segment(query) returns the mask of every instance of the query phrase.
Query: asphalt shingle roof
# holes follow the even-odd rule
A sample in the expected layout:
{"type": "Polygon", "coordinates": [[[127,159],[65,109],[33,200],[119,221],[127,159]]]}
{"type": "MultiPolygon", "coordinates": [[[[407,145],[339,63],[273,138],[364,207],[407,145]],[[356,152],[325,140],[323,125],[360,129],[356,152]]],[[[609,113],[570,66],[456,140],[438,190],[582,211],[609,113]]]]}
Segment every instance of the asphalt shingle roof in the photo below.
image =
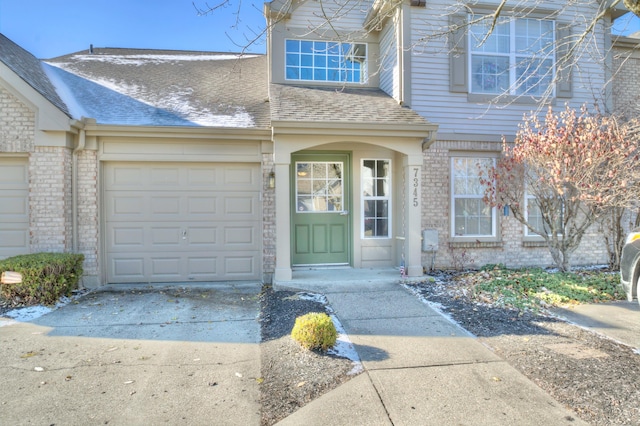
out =
{"type": "Polygon", "coordinates": [[[268,129],[272,121],[329,122],[343,123],[408,124],[421,125],[429,123],[416,112],[399,104],[379,88],[328,87],[309,87],[300,85],[274,84],[268,87],[267,58],[263,55],[239,56],[235,54],[223,53],[138,49],[100,48],[78,52],[44,61],[39,60],[0,34],[0,60],[63,111],[74,118],[93,117],[100,124],[170,126],[195,126],[268,129]]]}
{"type": "Polygon", "coordinates": [[[270,124],[267,85],[267,69],[266,58],[262,55],[240,56],[227,53],[130,49],[99,48],[92,51],[84,51],[47,60],[48,71],[58,90],[67,92],[66,97],[74,116],[82,115],[96,119],[101,124],[176,126],[194,126],[256,128],[268,128],[270,124]]]}
{"type": "Polygon", "coordinates": [[[310,87],[280,84],[271,84],[271,108],[272,120],[322,122],[356,122],[386,124],[429,124],[426,120],[413,110],[400,105],[391,97],[381,90],[376,88],[346,88],[310,87]]]}
{"type": "Polygon", "coordinates": [[[44,70],[41,61],[2,34],[0,34],[0,61],[2,62],[34,89],[38,92],[62,111],[69,115],[68,109],[66,105],[62,100],[44,70]]]}

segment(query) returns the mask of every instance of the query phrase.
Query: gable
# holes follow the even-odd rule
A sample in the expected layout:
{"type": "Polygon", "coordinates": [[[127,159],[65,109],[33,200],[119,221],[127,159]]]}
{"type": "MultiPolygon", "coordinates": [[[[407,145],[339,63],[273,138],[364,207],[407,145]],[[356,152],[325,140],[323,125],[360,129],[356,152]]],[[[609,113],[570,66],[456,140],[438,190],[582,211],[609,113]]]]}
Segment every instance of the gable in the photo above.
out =
{"type": "Polygon", "coordinates": [[[361,32],[358,37],[363,37],[365,34],[363,30],[364,23],[371,6],[372,2],[367,0],[353,1],[345,0],[331,0],[327,1],[309,1],[303,2],[296,8],[292,10],[290,18],[287,23],[288,26],[304,28],[307,33],[311,28],[314,34],[321,35],[325,37],[335,37],[336,33],[344,33],[361,32]]]}
{"type": "Polygon", "coordinates": [[[32,152],[34,145],[35,121],[35,113],[19,99],[10,92],[0,85],[0,152],[32,152]]]}

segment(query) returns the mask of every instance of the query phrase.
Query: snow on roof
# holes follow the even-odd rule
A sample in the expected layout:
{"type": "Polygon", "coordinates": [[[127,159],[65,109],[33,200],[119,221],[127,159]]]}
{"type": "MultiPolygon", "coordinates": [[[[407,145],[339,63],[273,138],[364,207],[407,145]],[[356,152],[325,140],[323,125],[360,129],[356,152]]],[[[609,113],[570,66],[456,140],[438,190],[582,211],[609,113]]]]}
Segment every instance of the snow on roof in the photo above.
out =
{"type": "MultiPolygon", "coordinates": [[[[218,54],[147,54],[139,53],[137,54],[125,54],[121,55],[109,54],[74,54],[69,57],[73,62],[89,61],[108,62],[124,65],[142,65],[150,63],[177,62],[180,61],[210,61],[231,60],[238,59],[240,56],[236,54],[226,54],[222,53],[218,54]]],[[[255,57],[257,55],[246,55],[242,58],[255,57]]]]}
{"type": "Polygon", "coordinates": [[[194,126],[248,128],[264,126],[263,112],[268,106],[259,105],[258,97],[263,95],[262,104],[266,96],[266,69],[262,69],[261,55],[239,56],[235,54],[210,54],[195,52],[165,54],[130,52],[123,48],[123,54],[74,54],[46,61],[44,69],[74,118],[86,117],[95,118],[99,124],[169,126],[194,126]],[[264,90],[250,90],[247,80],[259,69],[265,82],[257,81],[264,90]],[[245,72],[245,68],[257,69],[253,72],[245,72]]]}

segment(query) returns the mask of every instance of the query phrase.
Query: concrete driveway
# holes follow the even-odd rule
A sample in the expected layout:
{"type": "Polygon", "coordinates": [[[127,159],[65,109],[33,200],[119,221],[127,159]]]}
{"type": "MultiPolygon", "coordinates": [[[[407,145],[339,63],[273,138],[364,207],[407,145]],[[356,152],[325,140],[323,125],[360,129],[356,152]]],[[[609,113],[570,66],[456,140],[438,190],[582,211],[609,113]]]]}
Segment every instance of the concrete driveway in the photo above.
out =
{"type": "Polygon", "coordinates": [[[140,288],[118,286],[104,288],[30,322],[15,322],[0,318],[0,424],[83,425],[101,424],[120,425],[154,424],[225,425],[260,424],[258,380],[260,373],[260,333],[258,321],[260,284],[215,285],[184,289],[173,287],[140,288]]]}
{"type": "Polygon", "coordinates": [[[557,308],[553,310],[555,314],[571,322],[609,337],[634,348],[640,349],[640,306],[637,301],[618,301],[616,302],[578,305],[566,308],[557,308]]]}

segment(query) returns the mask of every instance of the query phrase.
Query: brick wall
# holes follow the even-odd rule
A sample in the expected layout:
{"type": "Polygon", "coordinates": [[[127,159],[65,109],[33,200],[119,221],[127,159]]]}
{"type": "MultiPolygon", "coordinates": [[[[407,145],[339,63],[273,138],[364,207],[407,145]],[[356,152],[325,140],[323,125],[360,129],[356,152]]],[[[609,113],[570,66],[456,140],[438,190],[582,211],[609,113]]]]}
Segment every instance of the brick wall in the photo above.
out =
{"type": "Polygon", "coordinates": [[[85,255],[84,269],[85,275],[98,276],[99,272],[99,260],[98,256],[99,238],[98,183],[97,182],[98,171],[97,151],[84,150],[79,153],[77,162],[78,172],[78,181],[77,185],[78,201],[77,211],[78,239],[78,251],[85,255]]]}
{"type": "Polygon", "coordinates": [[[273,153],[264,153],[262,157],[263,193],[263,201],[262,205],[263,209],[263,275],[265,283],[271,283],[275,267],[276,239],[275,212],[275,189],[268,188],[269,175],[274,171],[273,153]]]}
{"type": "Polygon", "coordinates": [[[31,252],[45,251],[54,252],[64,252],[72,250],[72,223],[71,188],[71,149],[59,147],[36,147],[30,157],[29,168],[29,185],[30,197],[29,201],[30,215],[31,252]]]}
{"type": "Polygon", "coordinates": [[[613,83],[613,90],[614,110],[636,117],[640,111],[640,51],[618,46],[614,50],[613,68],[614,72],[613,83]]]}
{"type": "MultiPolygon", "coordinates": [[[[423,253],[422,258],[423,265],[429,266],[434,262],[435,268],[478,267],[487,264],[503,263],[509,267],[532,266],[552,266],[552,260],[547,248],[538,243],[524,242],[524,227],[512,215],[504,216],[503,211],[498,211],[498,239],[494,242],[451,242],[450,158],[452,152],[482,152],[486,155],[496,155],[501,148],[501,144],[488,142],[437,141],[424,153],[423,170],[422,229],[434,229],[438,231],[439,247],[434,260],[431,253],[423,253]]],[[[573,254],[570,262],[574,265],[607,264],[607,254],[603,239],[595,228],[585,236],[579,249],[573,254]]]]}
{"type": "Polygon", "coordinates": [[[5,152],[15,153],[24,152],[32,152],[34,148],[35,132],[35,114],[10,93],[0,86],[0,153],[5,152]]]}

